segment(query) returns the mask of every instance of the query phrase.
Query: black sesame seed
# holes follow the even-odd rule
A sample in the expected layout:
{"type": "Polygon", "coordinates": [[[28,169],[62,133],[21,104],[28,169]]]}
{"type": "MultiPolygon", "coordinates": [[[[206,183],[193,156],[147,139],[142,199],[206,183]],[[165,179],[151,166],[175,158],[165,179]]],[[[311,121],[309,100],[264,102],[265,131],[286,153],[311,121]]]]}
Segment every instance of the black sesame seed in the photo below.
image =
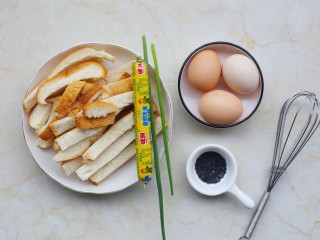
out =
{"type": "Polygon", "coordinates": [[[206,152],[202,154],[201,154],[196,161],[195,165],[195,169],[198,176],[202,181],[208,184],[214,184],[220,182],[220,180],[224,177],[227,168],[225,159],[219,153],[215,152],[206,152]]]}

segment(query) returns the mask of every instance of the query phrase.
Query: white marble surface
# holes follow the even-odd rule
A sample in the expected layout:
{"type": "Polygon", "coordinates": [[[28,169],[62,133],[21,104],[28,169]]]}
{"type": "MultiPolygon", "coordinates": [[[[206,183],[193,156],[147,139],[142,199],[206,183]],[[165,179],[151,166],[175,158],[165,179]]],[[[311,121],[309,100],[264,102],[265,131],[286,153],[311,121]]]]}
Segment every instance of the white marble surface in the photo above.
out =
{"type": "MultiPolygon", "coordinates": [[[[193,149],[204,143],[215,143],[223,145],[231,150],[237,159],[239,168],[237,184],[258,203],[266,187],[273,153],[276,125],[280,107],[286,98],[301,90],[313,90],[320,96],[320,28],[320,1],[200,1],[149,1],[138,0],[128,1],[34,1],[0,0],[0,74],[1,118],[0,216],[0,239],[161,239],[157,193],[155,181],[150,184],[148,190],[141,190],[139,183],[119,193],[107,195],[91,195],[75,193],[64,188],[46,176],[33,160],[23,138],[21,127],[21,101],[29,82],[39,67],[53,55],[78,43],[93,42],[117,43],[141,53],[141,34],[145,34],[157,47],[161,74],[171,94],[174,109],[173,136],[171,143],[171,151],[175,196],[170,197],[164,160],[161,164],[164,190],[167,239],[184,240],[207,239],[237,239],[243,235],[254,211],[246,209],[235,199],[229,195],[214,197],[204,197],[193,190],[187,182],[185,172],[186,159],[193,149]],[[265,78],[265,90],[262,103],[254,116],[246,123],[232,129],[216,130],[197,125],[187,114],[180,103],[177,90],[177,79],[181,64],[192,50],[205,43],[220,40],[236,43],[248,50],[260,64],[265,78]]],[[[276,186],[252,238],[259,240],[273,239],[282,240],[320,240],[320,158],[319,143],[320,135],[319,130],[276,186]]]]}

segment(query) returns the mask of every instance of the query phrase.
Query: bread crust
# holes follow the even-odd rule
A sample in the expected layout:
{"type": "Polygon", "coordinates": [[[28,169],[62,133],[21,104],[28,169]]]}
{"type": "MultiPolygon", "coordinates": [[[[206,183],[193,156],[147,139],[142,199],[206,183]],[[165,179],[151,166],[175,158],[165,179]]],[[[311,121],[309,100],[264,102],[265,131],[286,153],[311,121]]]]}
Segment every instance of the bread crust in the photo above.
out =
{"type": "Polygon", "coordinates": [[[39,86],[37,93],[37,99],[38,103],[42,104],[46,104],[46,99],[53,93],[73,82],[82,80],[93,79],[105,78],[107,72],[105,68],[100,64],[91,60],[90,62],[86,62],[60,73],[54,77],[41,83],[39,86]]]}
{"type": "MultiPolygon", "coordinates": [[[[105,59],[113,62],[116,58],[103,50],[98,50],[91,48],[85,47],[87,48],[82,48],[70,54],[61,61],[54,69],[49,75],[45,81],[54,77],[58,74],[72,67],[77,64],[79,64],[82,62],[87,61],[91,59],[99,60],[101,59],[105,59]]],[[[38,87],[40,86],[37,86],[24,98],[22,103],[24,111],[27,113],[35,106],[38,101],[37,100],[37,95],[38,87]]],[[[107,83],[106,79],[103,78],[99,80],[102,83],[107,83]]]]}
{"type": "Polygon", "coordinates": [[[40,128],[37,132],[38,133],[38,137],[42,139],[43,140],[47,141],[54,138],[55,136],[52,131],[50,127],[50,124],[58,119],[55,115],[55,109],[58,103],[58,101],[55,101],[51,109],[50,115],[46,124],[40,128]]]}
{"type": "Polygon", "coordinates": [[[80,93],[85,83],[84,81],[77,81],[68,85],[65,91],[61,97],[55,110],[56,113],[59,118],[65,117],[72,109],[71,110],[72,105],[75,101],[80,93]]]}
{"type": "Polygon", "coordinates": [[[37,103],[37,99],[36,97],[39,86],[37,86],[31,90],[26,96],[23,100],[22,102],[23,108],[26,113],[30,112],[30,111],[37,103]]]}
{"type": "Polygon", "coordinates": [[[120,76],[119,80],[123,80],[129,78],[131,75],[127,72],[125,72],[120,76]]]}
{"type": "Polygon", "coordinates": [[[70,54],[61,61],[54,69],[47,78],[49,79],[53,77],[66,69],[82,62],[87,61],[91,59],[97,59],[95,60],[103,59],[110,60],[108,61],[114,62],[116,58],[103,50],[97,50],[92,48],[86,47],[75,51],[70,54]]]}

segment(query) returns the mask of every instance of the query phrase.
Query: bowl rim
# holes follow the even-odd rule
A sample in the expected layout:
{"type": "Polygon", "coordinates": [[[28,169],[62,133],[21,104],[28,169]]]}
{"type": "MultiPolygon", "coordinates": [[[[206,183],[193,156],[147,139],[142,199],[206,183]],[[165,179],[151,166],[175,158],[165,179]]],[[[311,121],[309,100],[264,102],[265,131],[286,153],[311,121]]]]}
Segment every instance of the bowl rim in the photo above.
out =
{"type": "Polygon", "coordinates": [[[260,67],[257,61],[256,60],[247,50],[240,46],[236,44],[230,42],[222,41],[217,41],[213,42],[210,42],[202,45],[191,52],[185,60],[181,66],[178,78],[178,89],[179,97],[184,108],[194,120],[195,120],[199,123],[211,128],[228,128],[233,127],[239,125],[247,120],[255,113],[259,106],[262,100],[264,89],[264,81],[262,72],[260,67]],[[210,124],[200,119],[191,112],[184,101],[183,98],[181,90],[181,77],[187,63],[194,54],[200,50],[211,45],[228,45],[237,48],[242,51],[250,57],[254,62],[259,72],[261,85],[261,89],[259,99],[255,107],[251,113],[246,117],[240,121],[235,123],[226,125],[222,125],[210,124]]]}

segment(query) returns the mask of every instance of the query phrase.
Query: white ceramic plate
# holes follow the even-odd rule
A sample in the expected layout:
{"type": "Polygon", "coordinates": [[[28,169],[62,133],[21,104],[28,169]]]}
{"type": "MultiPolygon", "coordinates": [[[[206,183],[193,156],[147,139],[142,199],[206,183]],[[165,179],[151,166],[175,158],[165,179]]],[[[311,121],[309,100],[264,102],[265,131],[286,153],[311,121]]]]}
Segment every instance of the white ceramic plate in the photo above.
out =
{"type": "MultiPolygon", "coordinates": [[[[23,132],[27,144],[34,159],[43,171],[53,179],[65,187],[78,192],[100,194],[116,192],[124,189],[138,181],[136,170],[136,162],[134,157],[104,181],[98,186],[91,184],[87,181],[83,182],[74,174],[67,176],[61,171],[59,164],[53,161],[52,158],[56,153],[53,149],[42,149],[36,146],[35,143],[37,136],[34,130],[28,125],[28,114],[23,112],[22,121],[23,132]]],[[[91,43],[78,45],[56,55],[43,65],[30,83],[26,94],[42,81],[54,68],[62,59],[75,50],[85,47],[91,47],[99,50],[103,49],[117,58],[114,63],[108,62],[104,62],[103,65],[110,70],[127,62],[135,58],[137,55],[132,51],[120,46],[112,44],[91,43]]],[[[162,83],[163,100],[166,118],[168,125],[167,133],[170,141],[172,132],[172,103],[168,91],[162,83]]],[[[153,97],[159,107],[156,87],[154,70],[150,73],[153,97]]],[[[161,156],[164,150],[162,134],[157,137],[159,153],[161,156]]]]}
{"type": "Polygon", "coordinates": [[[202,124],[211,127],[218,128],[222,128],[231,127],[239,124],[245,121],[251,117],[257,109],[262,99],[264,87],[263,76],[260,68],[257,62],[251,54],[247,51],[241,47],[232,43],[226,42],[213,42],[201,46],[193,51],[187,58],[183,64],[180,71],[178,82],[178,86],[180,98],[183,105],[187,112],[191,115],[193,119],[202,124]],[[250,58],[255,64],[259,72],[260,78],[260,82],[258,87],[255,92],[248,95],[242,95],[235,92],[228,88],[224,81],[220,80],[218,85],[215,88],[229,91],[238,96],[241,101],[243,105],[243,113],[241,117],[235,122],[231,124],[225,125],[214,125],[207,122],[200,114],[198,110],[198,104],[201,97],[204,93],[192,87],[187,80],[187,71],[189,64],[193,57],[198,53],[204,50],[212,50],[216,52],[219,56],[222,65],[226,58],[234,54],[241,54],[246,56],[250,58]]]}

